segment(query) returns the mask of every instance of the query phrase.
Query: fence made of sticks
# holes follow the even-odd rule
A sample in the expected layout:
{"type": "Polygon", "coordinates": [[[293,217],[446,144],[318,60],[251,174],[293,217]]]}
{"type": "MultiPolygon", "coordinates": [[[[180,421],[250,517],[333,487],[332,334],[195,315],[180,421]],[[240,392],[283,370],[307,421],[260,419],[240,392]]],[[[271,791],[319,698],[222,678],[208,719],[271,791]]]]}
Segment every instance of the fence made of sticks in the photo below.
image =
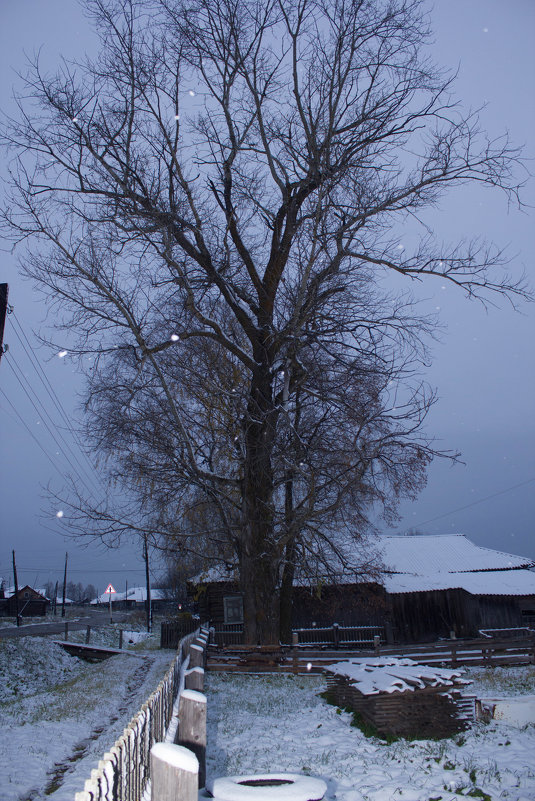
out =
{"type": "Polygon", "coordinates": [[[98,767],[91,771],[91,776],[85,783],[84,790],[75,794],[75,801],[141,801],[150,786],[151,760],[151,750],[155,744],[163,742],[172,728],[176,729],[179,721],[172,721],[178,714],[178,699],[185,682],[185,675],[190,664],[191,649],[196,647],[194,643],[200,640],[203,629],[198,629],[180,640],[176,654],[167,672],[157,688],[130,722],[113,746],[98,763],[98,767]]]}

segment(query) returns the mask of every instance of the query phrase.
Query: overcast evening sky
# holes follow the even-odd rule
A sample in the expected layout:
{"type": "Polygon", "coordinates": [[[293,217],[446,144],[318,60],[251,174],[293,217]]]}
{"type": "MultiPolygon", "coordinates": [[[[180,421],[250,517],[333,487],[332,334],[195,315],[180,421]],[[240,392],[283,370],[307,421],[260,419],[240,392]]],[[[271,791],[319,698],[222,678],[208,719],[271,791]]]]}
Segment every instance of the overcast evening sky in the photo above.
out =
{"type": "MultiPolygon", "coordinates": [[[[488,311],[439,281],[425,284],[417,290],[426,311],[438,310],[444,326],[440,343],[432,345],[433,362],[424,377],[438,390],[439,400],[428,419],[427,432],[436,437],[439,448],[462,452],[463,466],[437,462],[429,470],[428,485],[416,502],[402,504],[400,524],[384,533],[402,533],[413,527],[427,533],[463,533],[479,545],[535,558],[535,418],[534,414],[535,366],[535,305],[524,305],[517,314],[505,303],[488,311]]],[[[59,474],[72,471],[49,430],[61,431],[60,444],[72,440],[26,352],[33,348],[37,359],[66,410],[73,414],[84,384],[67,357],[60,359],[39,349],[32,331],[39,331],[47,310],[32,286],[18,277],[16,258],[4,250],[0,252],[0,281],[9,283],[9,300],[16,314],[8,316],[4,339],[10,350],[0,363],[0,574],[11,584],[11,551],[16,549],[19,584],[42,586],[48,580],[61,580],[65,551],[69,551],[69,580],[94,583],[101,592],[110,581],[119,590],[144,583],[140,548],[131,544],[110,552],[93,545],[84,549],[61,535],[61,519],[41,514],[46,505],[42,488],[49,483],[61,487],[59,474]],[[36,411],[15,376],[17,368],[25,375],[37,394],[36,411]]],[[[436,42],[432,52],[437,64],[459,70],[456,95],[467,108],[487,104],[481,118],[491,137],[507,129],[515,143],[525,145],[525,155],[534,159],[535,103],[535,1],[526,0],[437,0],[431,15],[436,42]]],[[[16,84],[16,71],[24,71],[25,57],[40,48],[45,67],[53,70],[61,54],[68,58],[95,51],[95,39],[76,0],[0,0],[0,108],[10,113],[12,85],[16,84]]],[[[522,212],[508,206],[504,196],[481,188],[459,189],[445,201],[433,219],[439,239],[452,243],[476,235],[508,247],[515,272],[525,270],[535,285],[535,180],[530,181],[523,196],[530,207],[522,212]]],[[[75,444],[76,458],[67,451],[70,460],[84,461],[75,444]]],[[[5,162],[0,164],[0,176],[5,174],[5,162]]]]}

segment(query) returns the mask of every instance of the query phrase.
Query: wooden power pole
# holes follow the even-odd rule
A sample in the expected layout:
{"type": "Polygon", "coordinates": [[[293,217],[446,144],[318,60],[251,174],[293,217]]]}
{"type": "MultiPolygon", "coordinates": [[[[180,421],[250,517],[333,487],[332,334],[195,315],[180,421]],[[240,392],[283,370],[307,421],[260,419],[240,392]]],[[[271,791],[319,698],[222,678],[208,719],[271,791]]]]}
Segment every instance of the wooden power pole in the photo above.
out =
{"type": "Polygon", "coordinates": [[[14,586],[15,607],[16,613],[16,622],[17,626],[20,626],[19,604],[18,593],[18,583],[16,565],[15,556],[15,552],[13,549],[12,554],[13,564],[14,586]]]}
{"type": "Polygon", "coordinates": [[[8,283],[0,283],[0,361],[2,356],[3,350],[3,340],[5,321],[7,313],[8,305],[8,283]]]}

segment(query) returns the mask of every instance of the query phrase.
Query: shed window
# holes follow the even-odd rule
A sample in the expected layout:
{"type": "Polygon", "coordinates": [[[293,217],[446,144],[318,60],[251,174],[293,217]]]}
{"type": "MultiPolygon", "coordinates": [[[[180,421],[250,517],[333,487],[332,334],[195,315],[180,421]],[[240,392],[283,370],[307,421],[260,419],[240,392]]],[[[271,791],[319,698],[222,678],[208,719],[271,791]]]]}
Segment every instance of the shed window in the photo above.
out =
{"type": "Polygon", "coordinates": [[[232,624],[243,623],[243,600],[241,596],[227,596],[223,598],[224,604],[224,620],[225,624],[232,624]]]}
{"type": "Polygon", "coordinates": [[[30,593],[27,591],[24,592],[24,597],[25,599],[29,599],[30,597],[30,593]]]}

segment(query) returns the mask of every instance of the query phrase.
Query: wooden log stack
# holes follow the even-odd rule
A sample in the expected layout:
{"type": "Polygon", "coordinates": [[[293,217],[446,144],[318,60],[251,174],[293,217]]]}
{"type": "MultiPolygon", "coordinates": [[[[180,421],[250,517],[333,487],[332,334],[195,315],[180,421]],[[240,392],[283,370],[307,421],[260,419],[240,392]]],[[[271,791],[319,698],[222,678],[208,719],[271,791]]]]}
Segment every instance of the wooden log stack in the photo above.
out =
{"type": "Polygon", "coordinates": [[[384,691],[362,691],[358,689],[358,682],[342,673],[341,663],[337,673],[326,669],[327,692],[330,700],[342,708],[349,709],[359,714],[363,722],[369,725],[382,737],[393,736],[399,737],[440,738],[447,737],[466,729],[468,725],[466,707],[462,702],[459,686],[463,681],[453,677],[449,686],[429,680],[422,681],[421,677],[416,681],[400,689],[392,687],[384,691]]]}

